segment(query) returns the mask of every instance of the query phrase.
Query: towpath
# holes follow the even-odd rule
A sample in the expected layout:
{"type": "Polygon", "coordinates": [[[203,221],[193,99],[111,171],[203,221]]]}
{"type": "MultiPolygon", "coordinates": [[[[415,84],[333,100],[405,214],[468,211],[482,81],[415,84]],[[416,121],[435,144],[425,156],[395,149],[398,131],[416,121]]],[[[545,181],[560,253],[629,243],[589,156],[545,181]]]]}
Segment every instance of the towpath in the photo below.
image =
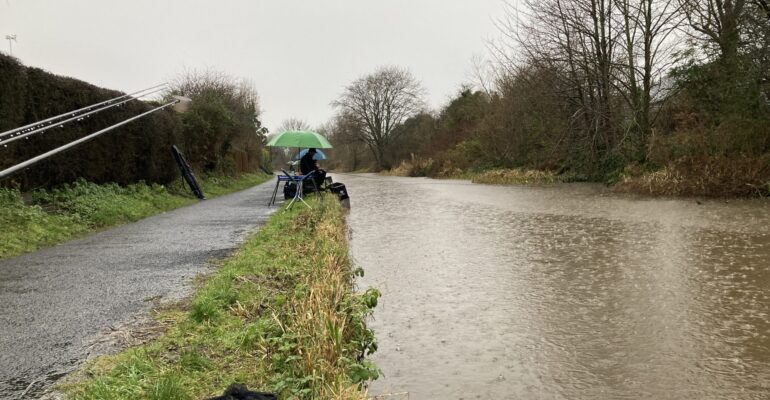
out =
{"type": "Polygon", "coordinates": [[[210,268],[210,261],[225,257],[252,231],[261,226],[275,209],[266,206],[273,185],[272,181],[247,190],[203,202],[95,234],[71,242],[0,262],[0,399],[35,398],[59,378],[75,369],[90,357],[110,352],[135,339],[128,334],[148,320],[149,312],[154,305],[178,300],[190,293],[192,277],[210,268]]]}

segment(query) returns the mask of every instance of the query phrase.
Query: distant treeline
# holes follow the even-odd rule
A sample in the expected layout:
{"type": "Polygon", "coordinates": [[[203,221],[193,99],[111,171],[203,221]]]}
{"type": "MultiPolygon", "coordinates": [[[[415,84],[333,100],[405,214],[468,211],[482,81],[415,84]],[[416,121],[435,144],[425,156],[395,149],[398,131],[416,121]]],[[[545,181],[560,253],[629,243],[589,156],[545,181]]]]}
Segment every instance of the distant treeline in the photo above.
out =
{"type": "MultiPolygon", "coordinates": [[[[55,156],[0,182],[1,186],[13,186],[24,190],[49,187],[83,178],[96,183],[112,182],[126,184],[138,182],[166,183],[178,177],[178,171],[169,149],[175,144],[182,148],[197,173],[231,174],[256,170],[261,162],[264,133],[259,121],[259,112],[257,93],[248,83],[235,80],[223,74],[207,73],[189,73],[172,82],[167,94],[183,94],[193,99],[189,111],[181,115],[167,109],[148,115],[73,149],[55,156]]],[[[0,54],[0,132],[123,95],[118,91],[101,88],[76,79],[55,75],[40,69],[22,65],[17,59],[0,54]]],[[[0,146],[0,170],[149,110],[159,104],[154,102],[132,101],[77,121],[0,146]]]]}
{"type": "MultiPolygon", "coordinates": [[[[441,111],[412,113],[401,119],[388,131],[378,128],[382,120],[375,112],[368,116],[345,98],[339,114],[326,128],[335,141],[339,167],[349,169],[396,169],[412,175],[457,176],[466,171],[512,168],[550,170],[565,179],[616,182],[618,188],[657,194],[750,196],[770,194],[770,11],[766,2],[749,0],[725,2],[709,0],[622,0],[611,2],[592,0],[526,0],[513,5],[499,22],[504,39],[490,45],[491,61],[477,64],[475,83],[463,89],[441,111]]],[[[390,94],[370,84],[369,105],[390,94]]],[[[378,72],[361,79],[375,83],[378,72]]],[[[366,98],[357,92],[355,98],[366,98]]]]}

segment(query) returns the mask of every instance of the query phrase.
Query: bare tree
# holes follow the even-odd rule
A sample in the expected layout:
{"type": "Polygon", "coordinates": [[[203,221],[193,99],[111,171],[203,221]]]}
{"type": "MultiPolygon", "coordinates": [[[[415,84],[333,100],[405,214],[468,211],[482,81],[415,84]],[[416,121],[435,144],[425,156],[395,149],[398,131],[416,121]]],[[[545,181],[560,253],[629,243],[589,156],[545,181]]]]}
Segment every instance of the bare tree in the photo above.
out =
{"type": "Polygon", "coordinates": [[[693,36],[718,51],[717,55],[725,63],[732,64],[738,54],[743,40],[742,36],[746,26],[747,18],[754,12],[761,13],[770,21],[770,1],[766,0],[678,0],[687,18],[693,36]]]}
{"type": "Polygon", "coordinates": [[[689,25],[705,42],[715,44],[719,51],[720,58],[731,63],[737,57],[740,40],[740,21],[746,8],[747,0],[679,0],[687,18],[689,25]]]}
{"type": "Polygon", "coordinates": [[[349,115],[343,113],[336,116],[325,125],[323,132],[334,145],[334,149],[331,150],[334,160],[332,165],[345,170],[355,171],[363,167],[368,160],[366,160],[367,146],[361,139],[361,135],[359,133],[362,129],[358,124],[354,118],[349,115]]]}
{"type": "Polygon", "coordinates": [[[499,68],[498,68],[488,60],[479,55],[476,54],[471,57],[471,64],[470,79],[474,86],[483,91],[488,96],[492,96],[494,89],[494,82],[500,78],[495,75],[499,72],[499,68]]]}
{"type": "Polygon", "coordinates": [[[282,121],[276,130],[276,133],[279,133],[287,131],[306,131],[311,129],[310,125],[304,120],[295,117],[291,117],[282,121]]]}
{"type": "MultiPolygon", "coordinates": [[[[553,89],[571,109],[568,139],[581,147],[595,162],[607,152],[633,148],[635,157],[641,156],[653,119],[653,97],[657,87],[671,68],[676,47],[674,36],[682,19],[678,0],[524,0],[517,3],[507,3],[506,16],[497,23],[503,35],[503,42],[490,45],[493,54],[504,67],[505,74],[516,79],[541,78],[540,72],[550,71],[556,79],[553,89]]],[[[502,81],[502,85],[511,82],[510,78],[502,81]]]]}
{"type": "Polygon", "coordinates": [[[395,128],[407,118],[421,111],[424,107],[424,90],[421,85],[407,69],[391,66],[380,68],[373,73],[359,78],[346,87],[344,92],[332,105],[353,120],[361,129],[356,132],[358,136],[369,148],[374,158],[378,169],[387,168],[387,154],[388,146],[398,133],[395,128]]]}
{"type": "Polygon", "coordinates": [[[618,119],[615,78],[619,68],[619,43],[615,20],[612,13],[615,8],[613,0],[524,0],[516,4],[508,3],[506,16],[497,23],[507,44],[494,46],[493,52],[511,76],[519,76],[520,72],[533,68],[561,72],[562,84],[558,85],[558,90],[565,90],[561,94],[574,110],[570,123],[572,136],[583,141],[591,158],[595,159],[611,147],[613,140],[613,120],[618,119]]]}
{"type": "Polygon", "coordinates": [[[618,83],[621,87],[620,91],[632,111],[633,128],[638,132],[638,146],[643,147],[651,130],[653,91],[655,84],[659,85],[670,69],[674,60],[672,54],[676,47],[673,38],[683,20],[681,9],[675,0],[616,0],[615,5],[619,15],[620,46],[625,50],[626,58],[624,63],[625,73],[621,72],[618,83]]]}

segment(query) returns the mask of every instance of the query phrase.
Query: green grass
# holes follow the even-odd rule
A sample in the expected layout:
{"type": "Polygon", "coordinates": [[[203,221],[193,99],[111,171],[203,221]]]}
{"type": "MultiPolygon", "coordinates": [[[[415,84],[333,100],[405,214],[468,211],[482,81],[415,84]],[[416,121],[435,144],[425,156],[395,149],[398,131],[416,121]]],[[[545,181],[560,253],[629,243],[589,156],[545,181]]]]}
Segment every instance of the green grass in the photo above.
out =
{"type": "MultiPolygon", "coordinates": [[[[23,201],[21,193],[11,189],[0,189],[0,238],[0,259],[14,256],[65,241],[101,229],[130,222],[197,202],[179,182],[167,187],[140,183],[126,186],[111,184],[99,185],[84,181],[74,183],[49,190],[40,190],[29,193],[29,205],[23,201]]],[[[208,177],[201,181],[201,186],[209,198],[244,189],[265,181],[269,176],[261,174],[247,174],[237,178],[208,177]]]]}
{"type": "Polygon", "coordinates": [[[457,168],[440,171],[430,174],[434,161],[430,159],[414,159],[410,161],[403,161],[399,167],[390,170],[381,172],[382,175],[395,176],[428,176],[439,179],[453,179],[470,180],[475,183],[502,185],[514,185],[547,184],[572,181],[576,177],[564,175],[558,175],[549,171],[516,168],[506,169],[491,169],[476,171],[464,170],[457,168]]]}
{"type": "Polygon", "coordinates": [[[166,332],[156,340],[113,356],[99,358],[61,387],[68,398],[85,400],[138,399],[203,399],[222,393],[230,383],[244,383],[251,389],[278,393],[283,399],[365,399],[361,383],[378,376],[377,368],[362,357],[376,350],[373,334],[364,324],[380,294],[374,289],[361,294],[353,293],[353,278],[359,271],[352,270],[348,254],[345,218],[337,200],[328,195],[325,201],[310,200],[313,210],[298,206],[289,212],[279,212],[232,257],[224,262],[215,273],[204,281],[185,308],[157,313],[157,319],[166,332]]]}
{"type": "Polygon", "coordinates": [[[427,177],[442,179],[455,179],[470,180],[475,183],[506,185],[549,184],[560,182],[574,181],[577,177],[573,175],[558,175],[550,171],[519,168],[505,168],[474,170],[448,167],[430,158],[424,158],[413,156],[411,160],[405,160],[397,167],[390,170],[380,172],[380,174],[392,176],[427,177]]]}
{"type": "Polygon", "coordinates": [[[559,177],[553,173],[548,171],[521,169],[496,169],[494,170],[489,170],[477,173],[471,175],[472,182],[477,183],[504,185],[517,185],[540,184],[550,184],[560,182],[559,177]]]}

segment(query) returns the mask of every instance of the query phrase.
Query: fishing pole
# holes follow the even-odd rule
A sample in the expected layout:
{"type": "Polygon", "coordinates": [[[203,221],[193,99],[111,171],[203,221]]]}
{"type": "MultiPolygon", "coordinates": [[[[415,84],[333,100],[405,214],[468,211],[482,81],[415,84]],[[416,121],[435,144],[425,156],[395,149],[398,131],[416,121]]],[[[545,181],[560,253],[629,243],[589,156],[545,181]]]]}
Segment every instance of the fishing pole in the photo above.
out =
{"type": "Polygon", "coordinates": [[[54,149],[8,168],[4,170],[0,171],[0,179],[7,177],[23,169],[31,166],[45,159],[74,147],[78,145],[93,139],[103,134],[133,121],[149,114],[177,104],[179,104],[178,111],[183,113],[191,99],[174,95],[175,99],[167,103],[125,120],[84,137],[54,149]]]}
{"type": "Polygon", "coordinates": [[[81,114],[72,114],[74,116],[65,120],[56,122],[41,128],[24,133],[19,133],[18,135],[3,139],[0,137],[0,144],[7,144],[20,139],[57,127],[63,127],[63,125],[76,120],[78,121],[93,114],[101,112],[113,107],[117,107],[133,100],[137,100],[143,97],[165,90],[165,88],[160,88],[153,91],[123,100],[117,103],[105,106],[101,108],[81,114]]]}
{"type": "Polygon", "coordinates": [[[54,124],[56,121],[69,116],[74,116],[84,111],[87,111],[100,106],[108,104],[151,90],[165,87],[168,83],[163,83],[158,85],[131,93],[123,95],[85,107],[72,111],[64,113],[42,120],[0,133],[0,137],[2,137],[13,134],[20,131],[25,131],[37,129],[45,124],[54,124]]]}

